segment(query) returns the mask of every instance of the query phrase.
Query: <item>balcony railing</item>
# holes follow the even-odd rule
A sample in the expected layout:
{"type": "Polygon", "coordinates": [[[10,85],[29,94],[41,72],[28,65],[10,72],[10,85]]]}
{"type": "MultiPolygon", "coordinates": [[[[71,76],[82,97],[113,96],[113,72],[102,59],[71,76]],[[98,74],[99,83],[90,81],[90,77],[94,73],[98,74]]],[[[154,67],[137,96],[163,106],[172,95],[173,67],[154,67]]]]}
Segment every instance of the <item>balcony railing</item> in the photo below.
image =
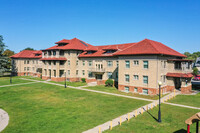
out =
{"type": "Polygon", "coordinates": [[[90,68],[89,71],[96,72],[105,72],[105,68],[90,68]]]}

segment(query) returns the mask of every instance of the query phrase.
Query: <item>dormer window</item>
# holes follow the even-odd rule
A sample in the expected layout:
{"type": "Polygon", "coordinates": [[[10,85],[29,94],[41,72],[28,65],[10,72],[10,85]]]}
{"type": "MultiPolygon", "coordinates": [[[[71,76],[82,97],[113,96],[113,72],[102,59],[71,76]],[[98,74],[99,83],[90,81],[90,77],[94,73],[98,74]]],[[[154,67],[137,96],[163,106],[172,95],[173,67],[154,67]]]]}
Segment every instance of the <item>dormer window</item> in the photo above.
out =
{"type": "Polygon", "coordinates": [[[40,56],[42,54],[35,54],[35,56],[40,56]]]}
{"type": "Polygon", "coordinates": [[[105,54],[108,54],[116,52],[116,50],[105,50],[107,51],[103,53],[105,54]]]}
{"type": "Polygon", "coordinates": [[[59,43],[58,46],[64,46],[68,44],[69,43],[59,43]]]}
{"type": "Polygon", "coordinates": [[[97,51],[87,51],[87,54],[92,54],[96,52],[97,51]]]}

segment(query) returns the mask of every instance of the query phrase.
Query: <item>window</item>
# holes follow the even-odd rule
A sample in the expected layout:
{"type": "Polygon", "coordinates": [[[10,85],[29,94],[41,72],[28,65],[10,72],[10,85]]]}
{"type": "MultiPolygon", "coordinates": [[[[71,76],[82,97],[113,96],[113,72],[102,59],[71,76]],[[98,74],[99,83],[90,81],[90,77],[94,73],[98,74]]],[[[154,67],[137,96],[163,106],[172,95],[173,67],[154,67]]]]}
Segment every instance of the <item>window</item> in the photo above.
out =
{"type": "Polygon", "coordinates": [[[129,92],[129,87],[125,86],[125,92],[129,92]]]}
{"type": "Polygon", "coordinates": [[[119,65],[119,61],[116,61],[117,68],[119,65]]]}
{"type": "Polygon", "coordinates": [[[127,74],[125,74],[125,81],[128,82],[129,82],[129,75],[127,74]]]}
{"type": "Polygon", "coordinates": [[[143,67],[146,69],[148,69],[148,61],[143,61],[143,67]]]}
{"type": "Polygon", "coordinates": [[[56,61],[53,61],[53,64],[56,65],[56,61]]]}
{"type": "Polygon", "coordinates": [[[83,62],[83,66],[85,66],[85,61],[83,59],[82,64],[83,62]]]}
{"type": "Polygon", "coordinates": [[[116,72],[116,79],[118,79],[118,72],[116,72]]]}
{"type": "Polygon", "coordinates": [[[51,56],[51,51],[48,51],[48,56],[51,56]]]}
{"type": "Polygon", "coordinates": [[[70,66],[70,60],[68,60],[68,66],[70,66]]]}
{"type": "Polygon", "coordinates": [[[56,54],[56,51],[53,51],[53,56],[57,55],[56,54]]]}
{"type": "Polygon", "coordinates": [[[59,77],[62,77],[64,74],[64,70],[59,70],[59,77]]]}
{"type": "Polygon", "coordinates": [[[78,50],[76,54],[78,57],[79,53],[78,50]]]}
{"type": "Polygon", "coordinates": [[[175,69],[181,69],[181,62],[175,62],[175,69]]]}
{"type": "Polygon", "coordinates": [[[92,61],[88,61],[88,65],[91,66],[92,66],[92,61]]]}
{"type": "Polygon", "coordinates": [[[130,68],[130,61],[125,61],[126,68],[130,68]]]}
{"type": "Polygon", "coordinates": [[[24,71],[26,71],[26,67],[24,67],[24,71]]]}
{"type": "Polygon", "coordinates": [[[85,75],[85,70],[82,70],[82,75],[85,75]]]}
{"type": "Polygon", "coordinates": [[[34,67],[32,67],[33,72],[34,71],[34,67]]]}
{"type": "Polygon", "coordinates": [[[70,51],[68,51],[68,55],[70,55],[70,51]]]}
{"type": "Polygon", "coordinates": [[[60,56],[64,56],[64,51],[62,49],[60,52],[60,56]]]}
{"type": "Polygon", "coordinates": [[[88,72],[88,77],[91,77],[89,78],[93,77],[92,72],[88,72]]]}
{"type": "Polygon", "coordinates": [[[36,64],[38,64],[38,60],[37,59],[36,64]]]}
{"type": "Polygon", "coordinates": [[[139,80],[139,76],[138,75],[134,75],[134,80],[139,80]]]}
{"type": "Polygon", "coordinates": [[[111,61],[107,61],[107,66],[109,67],[113,66],[113,62],[111,61]]]}
{"type": "Polygon", "coordinates": [[[56,70],[53,70],[54,74],[54,77],[56,77],[56,70]]]}
{"type": "Polygon", "coordinates": [[[143,89],[143,94],[148,94],[148,89],[143,89]]]}
{"type": "Polygon", "coordinates": [[[27,64],[29,64],[29,60],[27,60],[27,64]]]}
{"type": "Polygon", "coordinates": [[[161,78],[164,84],[166,81],[166,75],[162,75],[164,76],[161,76],[161,78]]]}
{"type": "Polygon", "coordinates": [[[51,61],[49,61],[49,65],[51,65],[51,61]]]}
{"type": "Polygon", "coordinates": [[[148,84],[148,76],[143,76],[143,82],[144,84],[148,84]]]}
{"type": "Polygon", "coordinates": [[[134,92],[138,92],[138,88],[134,88],[134,92]]]}
{"type": "Polygon", "coordinates": [[[76,70],[76,75],[78,75],[78,70],[76,70]]]}
{"type": "Polygon", "coordinates": [[[35,63],[33,59],[32,63],[34,64],[35,63]]]}
{"type": "Polygon", "coordinates": [[[112,77],[112,72],[108,72],[107,75],[107,76],[110,80],[112,77]]]}
{"type": "Polygon", "coordinates": [[[46,65],[46,61],[43,61],[45,65],[46,65]]]}
{"type": "Polygon", "coordinates": [[[134,66],[138,66],[139,65],[139,61],[138,60],[134,60],[134,66]]]}
{"type": "Polygon", "coordinates": [[[68,70],[68,75],[70,75],[70,70],[68,70]]]}
{"type": "Polygon", "coordinates": [[[78,67],[78,62],[79,62],[77,59],[76,64],[78,67]]]}
{"type": "Polygon", "coordinates": [[[27,71],[29,71],[29,67],[27,67],[27,71]]]}
{"type": "Polygon", "coordinates": [[[26,60],[24,60],[24,64],[26,64],[26,60]]]}

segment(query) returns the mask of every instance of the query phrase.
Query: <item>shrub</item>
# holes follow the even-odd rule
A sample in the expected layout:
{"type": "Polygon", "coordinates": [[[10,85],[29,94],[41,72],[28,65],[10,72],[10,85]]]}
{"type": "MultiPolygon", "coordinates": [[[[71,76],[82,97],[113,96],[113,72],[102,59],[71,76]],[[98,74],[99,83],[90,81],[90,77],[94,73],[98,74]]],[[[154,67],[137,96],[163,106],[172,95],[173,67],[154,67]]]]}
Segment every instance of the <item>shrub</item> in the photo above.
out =
{"type": "Polygon", "coordinates": [[[105,85],[107,86],[111,86],[112,88],[113,84],[113,80],[112,79],[108,79],[107,81],[106,79],[105,85]]]}
{"type": "Polygon", "coordinates": [[[85,78],[81,78],[81,80],[84,84],[86,81],[86,79],[85,78]]]}
{"type": "Polygon", "coordinates": [[[198,75],[198,70],[195,66],[193,69],[193,73],[195,76],[198,75]]]}

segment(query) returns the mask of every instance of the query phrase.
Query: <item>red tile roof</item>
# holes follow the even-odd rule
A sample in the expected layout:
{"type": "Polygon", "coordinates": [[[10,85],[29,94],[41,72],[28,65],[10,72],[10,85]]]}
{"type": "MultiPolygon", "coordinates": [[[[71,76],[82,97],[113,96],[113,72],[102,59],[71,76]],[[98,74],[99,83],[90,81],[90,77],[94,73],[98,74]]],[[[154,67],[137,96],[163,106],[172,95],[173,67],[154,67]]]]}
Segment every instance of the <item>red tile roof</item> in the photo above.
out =
{"type": "Polygon", "coordinates": [[[58,50],[56,49],[63,50],[68,50],[66,49],[71,50],[83,50],[88,47],[91,46],[90,44],[86,43],[85,42],[80,40],[76,38],[72,38],[74,39],[68,40],[64,39],[58,42],[55,43],[58,44],[67,44],[62,46],[56,45],[47,49],[44,50],[58,50]]]}
{"type": "Polygon", "coordinates": [[[180,57],[186,57],[186,56],[174,50],[163,44],[162,43],[147,39],[145,39],[121,51],[115,53],[114,55],[136,55],[153,54],[164,55],[168,55],[180,57]]]}
{"type": "Polygon", "coordinates": [[[106,53],[106,50],[116,50],[120,51],[123,50],[128,47],[136,43],[128,43],[124,44],[119,44],[111,45],[97,46],[93,46],[93,50],[94,48],[99,50],[91,54],[87,54],[87,51],[80,54],[79,57],[107,57],[114,56],[113,54],[115,53],[106,53]]]}
{"type": "Polygon", "coordinates": [[[42,57],[41,53],[42,55],[42,51],[26,50],[24,50],[10,57],[13,58],[41,58],[42,57]],[[39,55],[39,56],[36,55],[40,54],[39,55]]]}
{"type": "Polygon", "coordinates": [[[64,57],[57,58],[53,57],[54,58],[42,58],[39,60],[55,60],[66,61],[68,59],[64,57]]]}
{"type": "Polygon", "coordinates": [[[190,78],[194,76],[190,73],[167,73],[167,75],[165,76],[172,77],[176,77],[189,78],[190,78]]]}

